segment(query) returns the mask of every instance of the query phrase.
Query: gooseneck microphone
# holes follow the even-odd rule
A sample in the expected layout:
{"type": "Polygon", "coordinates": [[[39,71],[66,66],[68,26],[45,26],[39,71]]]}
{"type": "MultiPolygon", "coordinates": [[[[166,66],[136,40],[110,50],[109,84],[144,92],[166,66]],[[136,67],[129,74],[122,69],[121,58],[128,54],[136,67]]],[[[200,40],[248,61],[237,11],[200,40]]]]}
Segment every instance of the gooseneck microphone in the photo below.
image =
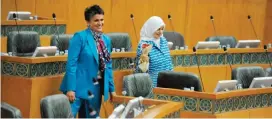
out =
{"type": "MultiPolygon", "coordinates": [[[[170,22],[171,27],[173,32],[172,31],[173,34],[173,36],[176,40],[176,36],[174,28],[172,21],[172,18],[170,14],[168,14],[168,18],[170,22]]],[[[173,45],[175,44],[175,40],[172,42],[174,42],[173,45]]],[[[178,47],[180,47],[179,45],[178,47]]],[[[168,40],[169,40],[169,39],[168,38],[168,40]]],[[[174,46],[174,48],[175,48],[175,47],[174,46]]],[[[172,49],[172,48],[171,47],[171,49],[172,49]]]]}
{"type": "Polygon", "coordinates": [[[138,43],[140,39],[138,39],[135,25],[134,20],[134,15],[132,14],[131,13],[130,17],[133,24],[134,32],[136,37],[137,43],[138,43]]]}
{"type": "Polygon", "coordinates": [[[57,34],[57,40],[56,38],[57,44],[57,48],[60,50],[65,50],[61,48],[63,47],[62,46],[59,41],[59,34],[56,21],[56,14],[54,13],[53,12],[52,17],[54,21],[55,31],[56,36],[57,34]]]}
{"type": "Polygon", "coordinates": [[[272,67],[270,59],[268,53],[268,49],[266,45],[264,45],[264,49],[266,54],[267,59],[265,60],[268,60],[271,70],[272,68],[272,67]]]}
{"type": "Polygon", "coordinates": [[[19,27],[17,21],[17,16],[14,12],[13,14],[13,18],[16,24],[17,30],[19,35],[19,27]]]}
{"type": "Polygon", "coordinates": [[[17,36],[19,40],[17,41],[19,41],[16,45],[17,49],[16,47],[18,53],[18,51],[21,51],[23,54],[24,57],[24,52],[25,54],[24,50],[25,49],[21,47],[26,44],[24,44],[24,39],[21,39],[20,30],[18,24],[18,14],[17,16],[14,12],[13,14],[13,18],[15,22],[18,34],[18,36],[17,36]],[[23,44],[20,44],[21,43],[23,44]]]}
{"type": "MultiPolygon", "coordinates": [[[[135,25],[134,20],[134,15],[132,14],[130,14],[130,16],[133,26],[133,28],[135,35],[137,43],[139,43],[140,39],[138,39],[138,38],[135,25]]],[[[131,58],[130,62],[130,66],[133,66],[131,67],[136,68],[136,66],[137,62],[136,64],[137,59],[135,57],[134,62],[134,64],[131,58]]]]}
{"type": "Polygon", "coordinates": [[[257,33],[252,22],[251,17],[252,16],[248,15],[248,20],[249,20],[254,33],[257,41],[258,39],[259,41],[257,34],[257,33]]]}
{"type": "Polygon", "coordinates": [[[214,35],[217,36],[217,34],[214,22],[214,17],[212,16],[210,16],[210,19],[212,23],[214,32],[214,35]]]}
{"type": "Polygon", "coordinates": [[[193,52],[196,58],[197,62],[198,71],[200,76],[201,83],[203,88],[203,92],[205,92],[204,86],[203,83],[202,76],[200,70],[199,63],[198,62],[198,58],[196,54],[196,49],[197,48],[193,47],[193,52]]]}
{"type": "Polygon", "coordinates": [[[17,0],[15,0],[15,6],[17,17],[18,20],[19,18],[18,9],[17,0]]]}
{"type": "MultiPolygon", "coordinates": [[[[228,60],[228,53],[226,45],[225,47],[224,45],[223,49],[225,53],[225,57],[227,57],[227,63],[228,63],[231,70],[232,72],[233,69],[231,64],[228,60]]],[[[232,62],[232,58],[231,56],[231,60],[232,62]]]]}
{"type": "Polygon", "coordinates": [[[174,27],[172,21],[172,17],[169,13],[168,15],[168,19],[169,19],[172,30],[173,31],[175,32],[174,27]]]}

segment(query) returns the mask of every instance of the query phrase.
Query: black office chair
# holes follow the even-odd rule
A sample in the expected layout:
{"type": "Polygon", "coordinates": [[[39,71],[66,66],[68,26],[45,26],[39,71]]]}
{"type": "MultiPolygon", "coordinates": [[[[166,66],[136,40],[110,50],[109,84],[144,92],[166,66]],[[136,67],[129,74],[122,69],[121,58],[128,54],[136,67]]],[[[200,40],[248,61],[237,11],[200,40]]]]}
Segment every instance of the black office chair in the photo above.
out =
{"type": "Polygon", "coordinates": [[[112,48],[119,49],[121,50],[121,48],[125,48],[125,51],[131,51],[131,42],[130,37],[128,33],[121,33],[115,32],[117,33],[106,33],[106,35],[110,37],[111,41],[112,48]]]}
{"type": "Polygon", "coordinates": [[[36,48],[40,46],[40,38],[37,32],[31,31],[20,31],[18,34],[18,31],[12,31],[14,32],[10,32],[7,37],[7,51],[10,52],[16,53],[17,56],[32,56],[36,48]]]}
{"type": "Polygon", "coordinates": [[[22,115],[20,110],[13,106],[7,103],[3,102],[1,102],[1,118],[22,118],[22,115]]]}
{"type": "Polygon", "coordinates": [[[41,117],[44,118],[73,118],[73,115],[71,109],[70,103],[67,97],[63,94],[55,94],[57,95],[48,96],[42,99],[41,100],[40,106],[41,112],[41,117]]]}
{"type": "Polygon", "coordinates": [[[60,51],[63,51],[68,50],[69,46],[69,42],[70,40],[73,36],[74,35],[62,34],[61,35],[57,36],[59,35],[53,35],[51,38],[51,40],[50,45],[53,46],[57,46],[60,51]]]}
{"type": "Polygon", "coordinates": [[[168,88],[179,89],[183,90],[185,87],[188,88],[194,87],[194,90],[197,91],[202,92],[202,89],[201,82],[197,75],[190,73],[177,72],[169,71],[163,71],[165,72],[160,72],[158,75],[158,82],[157,87],[168,88]]]}
{"type": "Polygon", "coordinates": [[[221,46],[224,46],[222,45],[227,46],[229,44],[231,48],[235,48],[237,43],[237,41],[235,37],[231,36],[212,36],[207,38],[206,37],[206,41],[219,41],[221,46]]]}
{"type": "Polygon", "coordinates": [[[266,68],[265,73],[266,71],[266,76],[269,77],[271,77],[272,75],[272,68],[266,68]]]}
{"type": "Polygon", "coordinates": [[[152,92],[152,81],[149,76],[149,74],[145,73],[135,73],[137,74],[133,74],[125,76],[124,75],[123,82],[123,87],[124,87],[123,91],[126,91],[126,96],[138,97],[141,96],[147,98],[151,98],[153,93],[152,92]]]}
{"type": "Polygon", "coordinates": [[[257,66],[254,66],[250,67],[239,67],[235,69],[233,69],[232,74],[232,80],[237,80],[239,84],[242,84],[242,87],[245,88],[249,88],[250,85],[252,81],[255,77],[264,77],[265,75],[265,73],[262,67],[257,66]]]}
{"type": "Polygon", "coordinates": [[[166,39],[168,42],[172,42],[173,44],[172,48],[170,49],[172,50],[176,48],[174,47],[178,46],[180,49],[180,47],[184,47],[185,45],[184,37],[179,33],[177,32],[171,32],[165,31],[164,30],[163,35],[166,39]]]}

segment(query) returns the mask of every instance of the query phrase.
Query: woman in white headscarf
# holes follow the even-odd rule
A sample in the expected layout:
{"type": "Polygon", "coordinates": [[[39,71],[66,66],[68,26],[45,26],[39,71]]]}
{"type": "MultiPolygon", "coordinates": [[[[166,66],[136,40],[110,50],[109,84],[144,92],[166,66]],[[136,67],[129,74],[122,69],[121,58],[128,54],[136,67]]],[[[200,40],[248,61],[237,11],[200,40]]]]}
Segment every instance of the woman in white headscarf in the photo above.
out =
{"type": "Polygon", "coordinates": [[[145,22],[141,30],[140,35],[140,41],[138,45],[137,51],[136,64],[137,62],[136,72],[143,72],[139,67],[139,60],[145,61],[149,62],[149,66],[147,72],[152,80],[153,84],[153,88],[157,86],[157,81],[158,73],[162,71],[174,70],[173,69],[173,67],[167,40],[163,36],[163,32],[165,28],[165,24],[161,18],[157,16],[152,16],[145,22]],[[143,49],[149,46],[152,45],[152,47],[148,55],[143,55],[142,53],[143,49]]]}

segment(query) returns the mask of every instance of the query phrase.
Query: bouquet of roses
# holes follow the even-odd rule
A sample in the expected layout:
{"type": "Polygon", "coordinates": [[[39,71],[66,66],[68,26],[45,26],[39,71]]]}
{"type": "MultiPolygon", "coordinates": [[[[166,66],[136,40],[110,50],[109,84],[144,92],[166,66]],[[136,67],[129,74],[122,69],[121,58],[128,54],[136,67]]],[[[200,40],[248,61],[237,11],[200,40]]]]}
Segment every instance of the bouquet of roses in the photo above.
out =
{"type": "Polygon", "coordinates": [[[149,67],[149,56],[148,55],[152,48],[152,45],[148,44],[142,44],[142,53],[139,60],[138,65],[139,63],[139,67],[143,73],[146,73],[149,67]]]}

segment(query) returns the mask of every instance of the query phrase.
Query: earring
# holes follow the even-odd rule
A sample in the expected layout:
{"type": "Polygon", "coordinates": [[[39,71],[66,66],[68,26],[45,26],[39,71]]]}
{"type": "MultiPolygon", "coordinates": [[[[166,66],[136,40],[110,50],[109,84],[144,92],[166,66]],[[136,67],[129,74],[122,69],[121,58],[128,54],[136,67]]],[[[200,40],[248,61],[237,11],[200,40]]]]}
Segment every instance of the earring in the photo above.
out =
{"type": "Polygon", "coordinates": [[[90,24],[87,24],[87,27],[90,27],[90,24]]]}

